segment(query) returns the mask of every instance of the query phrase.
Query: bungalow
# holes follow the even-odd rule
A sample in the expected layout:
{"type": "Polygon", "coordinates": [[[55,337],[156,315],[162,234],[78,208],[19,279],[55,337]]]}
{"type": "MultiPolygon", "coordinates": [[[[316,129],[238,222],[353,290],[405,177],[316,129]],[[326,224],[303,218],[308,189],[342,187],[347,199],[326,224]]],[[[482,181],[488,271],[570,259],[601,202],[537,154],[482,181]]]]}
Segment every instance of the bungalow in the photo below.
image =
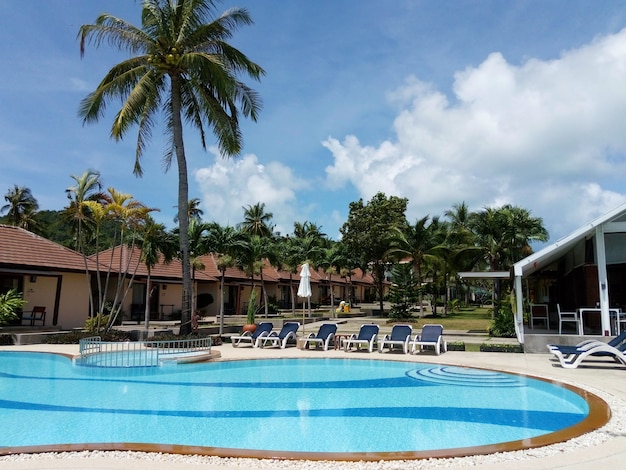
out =
{"type": "MultiPolygon", "coordinates": [[[[149,270],[141,261],[139,248],[119,246],[88,257],[20,228],[0,224],[0,293],[14,288],[21,292],[27,302],[26,312],[37,306],[45,306],[47,313],[45,325],[68,329],[84,326],[90,312],[89,289],[97,293],[97,277],[104,281],[108,276],[107,298],[114,298],[118,279],[123,279],[122,308],[124,320],[141,321],[144,317],[147,294],[149,292],[149,312],[152,320],[172,319],[181,310],[182,270],[178,259],[168,263],[160,262],[149,270]]],[[[217,316],[220,312],[222,284],[225,315],[245,314],[252,285],[259,286],[261,281],[258,275],[253,281],[236,267],[228,267],[222,272],[219,268],[219,255],[207,254],[196,259],[192,274],[197,308],[203,316],[217,316]]],[[[343,276],[312,270],[312,303],[321,304],[328,303],[332,288],[333,298],[355,302],[368,301],[375,298],[374,282],[370,274],[357,269],[350,275],[343,276]]],[[[291,301],[300,280],[299,274],[277,269],[265,261],[263,269],[263,281],[269,297],[275,298],[281,308],[291,308],[291,301]]],[[[296,308],[301,306],[303,300],[296,297],[296,308]]]]}
{"type": "MultiPolygon", "coordinates": [[[[78,253],[23,229],[0,224],[0,293],[15,289],[23,293],[23,297],[27,302],[25,311],[31,310],[36,306],[46,307],[46,317],[43,326],[54,326],[68,328],[84,326],[89,313],[88,278],[86,273],[95,271],[95,264],[78,253]]],[[[21,318],[14,324],[21,325],[21,318]]]]}
{"type": "Polygon", "coordinates": [[[567,236],[514,264],[513,271],[516,300],[516,330],[519,342],[524,343],[523,313],[525,304],[542,304],[548,312],[547,327],[559,327],[560,319],[558,310],[576,312],[578,320],[582,322],[579,329],[574,328],[572,333],[577,334],[584,328],[583,334],[608,336],[615,335],[620,326],[620,313],[626,306],[626,203],[576,230],[567,236]]]}

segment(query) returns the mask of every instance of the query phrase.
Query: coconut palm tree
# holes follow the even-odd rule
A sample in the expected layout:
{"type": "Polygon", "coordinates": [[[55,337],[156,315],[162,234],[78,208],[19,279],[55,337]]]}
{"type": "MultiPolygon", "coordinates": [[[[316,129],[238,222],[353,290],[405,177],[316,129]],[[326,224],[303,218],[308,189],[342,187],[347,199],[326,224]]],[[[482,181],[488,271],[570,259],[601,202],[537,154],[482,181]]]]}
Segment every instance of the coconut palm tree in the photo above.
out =
{"type": "Polygon", "coordinates": [[[219,150],[227,156],[240,154],[242,147],[242,136],[239,123],[240,114],[256,121],[261,105],[259,95],[239,79],[242,75],[258,80],[264,73],[263,69],[227,42],[238,28],[253,23],[247,9],[232,8],[217,17],[214,0],[142,0],[142,24],[140,28],[110,14],[100,14],[95,23],[81,26],[79,32],[81,56],[85,51],[86,44],[91,41],[96,47],[105,41],[118,49],[127,51],[133,56],[111,68],[96,89],[81,102],[79,113],[85,123],[97,122],[102,116],[108,103],[121,99],[123,103],[113,122],[111,136],[119,142],[134,124],[138,126],[134,173],[142,176],[141,158],[150,139],[153,127],[160,116],[165,118],[165,129],[172,145],[165,155],[165,166],[167,170],[175,157],[178,170],[178,212],[183,285],[182,294],[182,323],[190,328],[181,328],[181,334],[187,334],[191,327],[191,272],[188,235],[188,173],[183,137],[183,119],[199,131],[202,145],[206,150],[206,129],[212,130],[216,137],[219,150]]]}
{"type": "Polygon", "coordinates": [[[329,289],[331,312],[334,318],[334,298],[333,275],[342,273],[342,269],[346,268],[348,260],[347,259],[339,244],[335,244],[328,248],[322,248],[321,255],[316,264],[316,267],[321,267],[326,275],[326,278],[329,284],[329,289]]]}
{"type": "Polygon", "coordinates": [[[433,265],[439,262],[439,255],[437,249],[443,241],[443,235],[439,228],[439,217],[434,217],[426,216],[419,219],[413,224],[407,223],[400,229],[396,229],[395,233],[390,239],[390,246],[389,253],[399,260],[406,259],[410,261],[413,267],[419,289],[419,295],[420,309],[423,304],[423,291],[422,287],[425,277],[425,265],[429,263],[433,265]]]}
{"type": "Polygon", "coordinates": [[[268,317],[268,299],[264,281],[263,270],[265,264],[265,260],[273,261],[275,253],[274,245],[271,239],[253,235],[243,232],[244,236],[234,245],[235,255],[235,265],[250,277],[253,291],[254,289],[254,276],[258,274],[260,279],[263,296],[263,301],[265,305],[265,317],[268,317]]]}
{"type": "Polygon", "coordinates": [[[236,245],[241,238],[241,234],[232,227],[229,226],[223,227],[216,223],[213,223],[209,225],[208,235],[206,239],[207,247],[207,251],[213,253],[217,258],[217,267],[220,272],[220,291],[219,334],[223,334],[224,324],[224,287],[226,270],[231,267],[235,266],[234,250],[236,245]]]}
{"type": "Polygon", "coordinates": [[[5,213],[11,225],[27,229],[37,224],[34,217],[39,207],[37,201],[29,188],[22,186],[16,185],[5,194],[4,199],[8,202],[0,210],[0,214],[5,213]]]}
{"type": "MultiPolygon", "coordinates": [[[[190,221],[195,220],[199,222],[202,220],[202,215],[205,213],[199,208],[200,202],[201,202],[199,198],[193,198],[188,201],[188,216],[190,221]]],[[[177,214],[174,218],[174,223],[178,223],[179,219],[177,214]]]]}
{"type": "Polygon", "coordinates": [[[240,224],[240,228],[243,232],[262,237],[271,237],[273,234],[273,225],[271,225],[271,220],[274,214],[265,211],[265,203],[258,202],[254,205],[250,205],[244,208],[244,221],[240,224]]]}
{"type": "Polygon", "coordinates": [[[172,260],[175,254],[175,244],[172,237],[163,224],[156,223],[153,218],[148,215],[145,219],[136,235],[136,241],[141,250],[141,260],[146,267],[147,271],[146,292],[144,317],[145,329],[149,329],[150,312],[151,284],[151,272],[152,268],[161,262],[167,264],[172,260]]]}
{"type": "Polygon", "coordinates": [[[93,221],[90,216],[88,208],[84,203],[87,201],[100,201],[105,197],[101,191],[102,185],[100,177],[100,173],[94,170],[88,170],[80,175],[70,175],[76,184],[69,187],[65,190],[69,203],[63,212],[64,219],[69,222],[74,232],[76,251],[83,253],[85,249],[85,239],[88,234],[93,228],[93,221]]]}

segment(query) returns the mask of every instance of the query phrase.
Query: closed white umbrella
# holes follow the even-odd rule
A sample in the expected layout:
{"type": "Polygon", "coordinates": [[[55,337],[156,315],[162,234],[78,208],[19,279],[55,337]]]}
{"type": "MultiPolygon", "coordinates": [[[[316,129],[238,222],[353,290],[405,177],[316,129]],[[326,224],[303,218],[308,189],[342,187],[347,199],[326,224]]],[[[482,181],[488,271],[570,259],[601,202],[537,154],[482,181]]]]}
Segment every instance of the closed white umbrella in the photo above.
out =
{"type": "MultiPolygon", "coordinates": [[[[308,263],[304,263],[301,268],[300,275],[300,280],[297,293],[298,297],[307,298],[308,303],[309,317],[311,309],[310,298],[312,294],[311,289],[310,280],[311,276],[309,267],[308,263]]],[[[304,303],[303,306],[303,333],[305,328],[305,314],[304,303]]]]}

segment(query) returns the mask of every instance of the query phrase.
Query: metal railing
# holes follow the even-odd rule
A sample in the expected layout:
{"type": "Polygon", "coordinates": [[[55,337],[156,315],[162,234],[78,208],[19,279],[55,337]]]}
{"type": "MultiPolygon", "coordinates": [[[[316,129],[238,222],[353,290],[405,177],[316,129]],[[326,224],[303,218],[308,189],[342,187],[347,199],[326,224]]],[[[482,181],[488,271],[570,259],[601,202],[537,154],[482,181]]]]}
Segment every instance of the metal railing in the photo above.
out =
{"type": "Polygon", "coordinates": [[[211,337],[174,340],[153,340],[130,342],[103,342],[99,336],[80,339],[79,344],[80,357],[76,361],[78,365],[104,367],[152,367],[161,365],[164,361],[173,361],[188,360],[201,354],[211,353],[211,337]]]}

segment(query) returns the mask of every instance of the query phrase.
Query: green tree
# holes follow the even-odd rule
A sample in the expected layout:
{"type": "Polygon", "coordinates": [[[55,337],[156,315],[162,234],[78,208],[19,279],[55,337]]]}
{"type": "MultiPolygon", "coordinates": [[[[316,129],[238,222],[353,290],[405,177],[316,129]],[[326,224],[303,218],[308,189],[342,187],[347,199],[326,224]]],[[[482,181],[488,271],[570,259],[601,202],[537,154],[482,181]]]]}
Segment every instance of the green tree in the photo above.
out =
{"type": "Polygon", "coordinates": [[[425,267],[429,262],[432,267],[439,261],[439,254],[437,250],[443,241],[442,233],[439,229],[439,221],[438,217],[427,216],[416,220],[415,224],[406,223],[401,227],[396,229],[390,238],[390,247],[389,252],[397,261],[405,259],[409,260],[414,271],[419,288],[419,299],[420,307],[423,303],[423,291],[421,288],[424,282],[425,276],[425,267]]]}
{"type": "Polygon", "coordinates": [[[243,271],[250,277],[253,291],[254,289],[254,280],[256,275],[259,275],[265,307],[265,315],[267,318],[268,312],[268,305],[263,273],[263,269],[266,259],[274,257],[274,247],[271,239],[262,237],[244,232],[242,232],[242,237],[237,242],[234,247],[236,266],[243,271]]]}
{"type": "Polygon", "coordinates": [[[235,248],[238,242],[241,238],[240,232],[229,226],[223,227],[216,223],[210,223],[208,230],[208,235],[206,239],[207,247],[207,251],[213,253],[217,258],[217,267],[220,272],[220,301],[219,324],[219,335],[223,334],[224,326],[224,296],[225,278],[226,270],[235,265],[235,248]]]}
{"type": "MultiPolygon", "coordinates": [[[[201,202],[199,198],[193,198],[188,201],[188,215],[189,221],[194,220],[201,222],[204,212],[199,207],[201,202]]],[[[178,214],[174,218],[174,222],[177,223],[179,222],[178,214]]]]}
{"type": "Polygon", "coordinates": [[[391,311],[390,318],[397,320],[406,320],[412,317],[411,310],[416,303],[420,301],[419,284],[417,278],[411,265],[406,263],[395,265],[392,271],[392,284],[389,295],[389,299],[391,303],[391,311]]]}
{"type": "Polygon", "coordinates": [[[471,221],[471,227],[476,236],[477,246],[482,250],[483,256],[491,271],[508,270],[516,262],[532,253],[531,243],[535,241],[547,241],[548,233],[544,226],[541,218],[532,217],[528,210],[513,205],[505,205],[499,208],[487,208],[473,215],[471,221]]]}
{"type": "MultiPolygon", "coordinates": [[[[490,271],[509,270],[513,264],[532,253],[530,243],[534,241],[548,241],[548,232],[543,226],[542,218],[531,217],[529,210],[510,205],[505,205],[499,208],[487,208],[473,215],[471,225],[472,230],[476,235],[476,243],[482,253],[483,258],[489,267],[490,271]]],[[[494,285],[494,316],[498,316],[498,308],[501,302],[501,281],[496,281],[494,285]]]]}
{"type": "Polygon", "coordinates": [[[142,0],[142,24],[141,29],[111,14],[101,14],[94,24],[82,25],[79,31],[81,56],[85,51],[86,44],[91,41],[96,47],[106,41],[114,47],[136,55],[112,67],[95,90],[81,102],[79,113],[85,123],[97,122],[104,113],[107,103],[121,99],[123,103],[113,122],[111,136],[119,142],[133,125],[138,126],[134,173],[142,176],[141,159],[158,117],[164,116],[165,128],[172,145],[165,155],[166,169],[175,157],[178,170],[178,216],[180,232],[180,252],[183,282],[181,323],[190,326],[181,329],[181,334],[187,334],[191,328],[191,270],[188,237],[189,212],[188,207],[188,173],[183,137],[183,119],[199,131],[203,148],[207,148],[205,129],[212,129],[221,153],[228,156],[240,154],[242,147],[242,136],[239,123],[239,113],[256,121],[261,104],[259,95],[239,79],[242,75],[258,80],[264,73],[263,69],[227,42],[238,28],[252,23],[251,17],[246,9],[232,8],[216,17],[215,0],[142,0]]]}
{"type": "Polygon", "coordinates": [[[383,311],[383,304],[385,273],[393,259],[389,252],[389,241],[392,235],[397,233],[397,229],[405,224],[405,213],[408,199],[395,196],[388,197],[379,191],[366,205],[361,198],[358,202],[350,202],[350,209],[347,222],[341,227],[342,243],[346,246],[349,256],[359,260],[360,267],[364,270],[370,269],[375,282],[380,304],[380,310],[383,311]]]}
{"type": "Polygon", "coordinates": [[[271,220],[274,214],[265,211],[265,204],[259,202],[254,205],[250,205],[244,208],[244,221],[241,223],[239,228],[244,232],[261,237],[273,237],[273,225],[271,225],[271,220]]]}
{"type": "Polygon", "coordinates": [[[100,173],[94,170],[88,170],[79,175],[71,175],[71,178],[75,181],[75,185],[69,187],[65,190],[68,201],[68,206],[64,208],[63,215],[64,219],[69,222],[73,230],[75,240],[74,249],[81,253],[85,253],[85,244],[93,230],[94,224],[87,205],[83,204],[87,201],[100,201],[105,197],[101,191],[102,186],[100,173]]]}
{"type": "Polygon", "coordinates": [[[22,186],[16,185],[5,194],[4,199],[8,202],[0,210],[0,214],[6,213],[6,217],[11,225],[29,230],[29,229],[38,226],[35,217],[39,207],[37,201],[29,188],[22,186]]]}
{"type": "Polygon", "coordinates": [[[141,261],[146,267],[147,271],[146,292],[144,318],[144,326],[147,331],[149,329],[150,311],[150,301],[152,288],[151,281],[151,270],[159,263],[169,264],[175,255],[175,245],[172,235],[166,231],[164,224],[156,223],[152,217],[147,214],[144,220],[136,234],[136,244],[141,250],[141,261]]]}
{"type": "Polygon", "coordinates": [[[330,247],[321,249],[321,254],[316,264],[316,267],[321,267],[325,274],[329,284],[330,296],[331,313],[334,317],[335,312],[334,303],[333,275],[337,275],[341,273],[343,269],[347,266],[347,260],[341,248],[338,244],[335,244],[330,247]]]}

